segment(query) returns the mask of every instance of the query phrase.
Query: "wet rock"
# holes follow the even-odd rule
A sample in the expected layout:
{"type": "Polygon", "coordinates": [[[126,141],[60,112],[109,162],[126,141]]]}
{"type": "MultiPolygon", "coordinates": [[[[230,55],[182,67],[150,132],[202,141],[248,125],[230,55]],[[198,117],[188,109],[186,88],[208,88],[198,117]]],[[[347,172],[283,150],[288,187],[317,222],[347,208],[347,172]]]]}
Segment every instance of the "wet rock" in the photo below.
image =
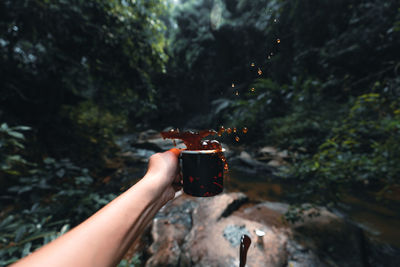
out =
{"type": "Polygon", "coordinates": [[[362,243],[363,233],[361,229],[351,224],[334,214],[323,208],[319,208],[318,212],[320,216],[308,218],[293,225],[294,235],[296,240],[304,244],[311,249],[322,259],[329,263],[333,262],[339,266],[364,266],[365,261],[364,252],[364,248],[362,243]]]}
{"type": "Polygon", "coordinates": [[[151,255],[145,266],[239,266],[239,241],[242,234],[247,234],[253,240],[248,252],[247,266],[362,266],[367,263],[361,239],[361,230],[350,225],[346,221],[325,209],[319,209],[320,217],[308,218],[301,222],[290,224],[283,220],[283,214],[288,210],[288,205],[283,203],[264,202],[256,205],[247,202],[247,196],[241,193],[224,193],[212,198],[194,198],[183,195],[171,202],[158,213],[153,223],[152,231],[153,243],[148,251],[151,255]]]}
{"type": "Polygon", "coordinates": [[[283,266],[287,261],[287,254],[286,250],[287,236],[284,231],[236,216],[234,213],[241,205],[247,201],[247,197],[241,193],[229,193],[210,198],[190,198],[184,195],[169,203],[156,217],[153,223],[152,235],[154,240],[149,250],[151,255],[145,266],[239,266],[239,241],[242,234],[247,233],[253,241],[248,253],[247,266],[283,266]],[[257,242],[255,231],[260,229],[266,233],[261,242],[257,242]]]}
{"type": "Polygon", "coordinates": [[[119,155],[123,158],[124,158],[125,162],[128,164],[132,163],[133,164],[137,162],[146,163],[150,157],[151,156],[156,153],[155,151],[151,150],[137,148],[135,149],[131,149],[131,151],[124,152],[119,155]]]}
{"type": "MultiPolygon", "coordinates": [[[[169,139],[163,139],[161,136],[160,132],[150,129],[149,130],[139,133],[138,137],[130,140],[130,146],[134,149],[143,149],[152,151],[159,152],[165,151],[175,147],[173,140],[169,139]]],[[[179,140],[175,140],[176,147],[180,148],[184,148],[183,142],[179,140]]]]}
{"type": "Polygon", "coordinates": [[[235,163],[235,168],[237,168],[243,171],[252,173],[261,172],[267,172],[271,173],[276,169],[263,162],[259,161],[255,159],[248,153],[244,151],[242,151],[239,156],[235,157],[230,160],[235,163]]]}
{"type": "MultiPolygon", "coordinates": [[[[261,203],[256,205],[248,207],[237,212],[234,214],[240,217],[258,222],[265,225],[272,226],[277,228],[288,227],[289,225],[284,219],[283,214],[287,211],[281,212],[283,210],[275,210],[271,208],[263,203],[261,203]]],[[[278,204],[286,205],[282,203],[278,203],[278,204]]],[[[275,203],[273,202],[267,202],[270,203],[275,203]]]]}
{"type": "Polygon", "coordinates": [[[159,152],[165,151],[175,147],[179,148],[183,148],[185,147],[181,141],[177,140],[175,141],[176,147],[174,144],[173,140],[169,139],[164,139],[162,137],[156,138],[155,138],[139,141],[131,145],[135,147],[144,149],[153,150],[159,152]]]}
{"type": "Polygon", "coordinates": [[[151,231],[153,242],[149,249],[149,253],[152,255],[146,263],[146,266],[178,266],[181,255],[181,246],[186,236],[192,228],[192,215],[193,209],[199,205],[194,201],[184,196],[179,197],[162,208],[153,221],[152,230],[151,231]]]}
{"type": "Polygon", "coordinates": [[[145,142],[150,139],[160,138],[161,136],[160,132],[157,131],[152,129],[150,129],[145,131],[144,131],[140,133],[139,134],[138,138],[138,142],[145,142]]]}
{"type": "Polygon", "coordinates": [[[229,225],[224,229],[223,234],[224,238],[228,240],[230,244],[234,247],[238,247],[240,244],[241,236],[244,235],[250,236],[251,235],[247,229],[246,230],[245,225],[237,226],[239,225],[229,225]]]}
{"type": "Polygon", "coordinates": [[[365,253],[367,262],[366,266],[383,267],[391,266],[395,267],[400,266],[400,248],[388,244],[384,244],[378,241],[371,238],[366,237],[365,241],[366,249],[365,253]]]}
{"type": "Polygon", "coordinates": [[[308,249],[300,244],[291,239],[290,239],[286,246],[286,249],[288,253],[288,261],[287,266],[294,267],[317,267],[328,266],[324,263],[322,263],[318,257],[312,250],[308,249]]]}
{"type": "Polygon", "coordinates": [[[259,149],[258,153],[261,154],[267,154],[273,156],[275,156],[278,152],[278,151],[275,147],[265,146],[267,147],[263,147],[259,149]]]}
{"type": "Polygon", "coordinates": [[[274,147],[267,146],[259,149],[257,154],[258,154],[259,157],[265,157],[266,159],[271,158],[280,158],[282,159],[289,158],[288,150],[278,151],[278,149],[274,147]]]}
{"type": "Polygon", "coordinates": [[[272,160],[268,162],[267,165],[271,167],[279,167],[285,164],[283,163],[285,162],[278,160],[272,160]]]}
{"type": "Polygon", "coordinates": [[[207,220],[202,224],[195,224],[192,230],[185,240],[182,250],[183,252],[182,256],[183,262],[189,263],[189,266],[239,266],[239,239],[243,233],[248,234],[253,241],[248,251],[247,266],[283,266],[286,262],[287,255],[285,247],[287,237],[275,229],[266,226],[253,221],[248,220],[232,215],[219,221],[207,220]],[[260,229],[266,233],[261,243],[257,242],[255,231],[260,229]]]}
{"type": "Polygon", "coordinates": [[[289,155],[287,150],[282,151],[278,151],[277,149],[273,147],[268,146],[266,147],[260,148],[257,153],[256,159],[262,162],[267,162],[267,165],[271,167],[279,167],[286,164],[285,159],[289,158],[289,155]]]}
{"type": "Polygon", "coordinates": [[[320,216],[312,217],[305,216],[302,221],[292,224],[287,223],[282,218],[290,206],[286,203],[264,202],[257,205],[244,209],[238,215],[245,218],[252,218],[258,222],[279,227],[286,227],[290,229],[290,241],[288,245],[289,258],[300,259],[303,265],[299,265],[298,261],[295,266],[311,266],[310,261],[316,263],[321,260],[316,266],[321,266],[322,263],[329,265],[333,262],[339,266],[364,266],[365,261],[364,250],[362,242],[363,236],[361,229],[349,223],[342,218],[324,208],[317,208],[308,211],[308,214],[314,213],[318,213],[320,216]],[[304,244],[301,246],[308,249],[301,251],[298,244],[304,244]]]}
{"type": "Polygon", "coordinates": [[[248,201],[248,197],[242,193],[231,193],[227,194],[221,194],[214,197],[208,198],[196,198],[196,202],[201,206],[194,210],[192,215],[194,221],[201,224],[204,220],[215,221],[220,220],[221,218],[229,216],[232,212],[236,210],[244,203],[248,201]]]}

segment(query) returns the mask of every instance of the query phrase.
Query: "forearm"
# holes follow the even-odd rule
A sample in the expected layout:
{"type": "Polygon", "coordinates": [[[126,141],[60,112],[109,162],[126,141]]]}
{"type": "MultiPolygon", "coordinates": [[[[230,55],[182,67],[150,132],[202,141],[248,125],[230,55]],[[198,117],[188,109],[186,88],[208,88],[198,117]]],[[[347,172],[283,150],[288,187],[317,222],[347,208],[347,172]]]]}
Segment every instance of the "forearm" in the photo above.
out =
{"type": "Polygon", "coordinates": [[[156,187],[150,178],[145,176],[141,181],[97,212],[87,220],[66,234],[16,264],[15,266],[114,266],[117,264],[131,244],[140,234],[157,212],[168,200],[162,194],[163,188],[156,187]]]}

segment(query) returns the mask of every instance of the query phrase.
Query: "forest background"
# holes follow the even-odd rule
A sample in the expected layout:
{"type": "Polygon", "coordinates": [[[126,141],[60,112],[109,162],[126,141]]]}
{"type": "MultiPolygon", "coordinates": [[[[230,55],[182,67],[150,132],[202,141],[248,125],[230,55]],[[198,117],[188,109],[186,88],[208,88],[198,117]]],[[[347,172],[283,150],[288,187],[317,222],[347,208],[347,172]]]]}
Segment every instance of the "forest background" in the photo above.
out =
{"type": "Polygon", "coordinates": [[[342,192],[356,191],[360,194],[370,194],[387,205],[399,204],[400,180],[400,8],[398,1],[358,0],[268,0],[190,0],[172,1],[150,0],[3,0],[0,4],[0,265],[6,265],[26,255],[79,223],[121,192],[121,186],[125,181],[107,180],[117,160],[115,137],[124,133],[136,133],[148,129],[162,130],[168,126],[202,129],[225,127],[248,127],[248,134],[240,140],[249,149],[269,145],[288,151],[292,159],[289,166],[281,170],[281,179],[297,179],[299,186],[295,196],[320,205],[333,206],[340,201],[342,192]]]}

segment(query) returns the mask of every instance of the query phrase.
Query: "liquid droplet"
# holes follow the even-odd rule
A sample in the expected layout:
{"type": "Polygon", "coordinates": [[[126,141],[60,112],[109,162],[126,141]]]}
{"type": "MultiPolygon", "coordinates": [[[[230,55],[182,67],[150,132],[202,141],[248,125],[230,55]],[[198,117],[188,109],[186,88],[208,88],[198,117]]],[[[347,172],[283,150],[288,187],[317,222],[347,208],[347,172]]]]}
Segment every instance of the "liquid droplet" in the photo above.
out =
{"type": "Polygon", "coordinates": [[[235,139],[238,143],[240,139],[238,136],[237,137],[236,135],[235,139]]]}
{"type": "Polygon", "coordinates": [[[247,127],[244,127],[242,130],[242,131],[245,135],[248,131],[247,127]]]}
{"type": "Polygon", "coordinates": [[[218,131],[218,136],[222,136],[222,135],[225,131],[224,125],[223,127],[222,125],[218,131]]]}

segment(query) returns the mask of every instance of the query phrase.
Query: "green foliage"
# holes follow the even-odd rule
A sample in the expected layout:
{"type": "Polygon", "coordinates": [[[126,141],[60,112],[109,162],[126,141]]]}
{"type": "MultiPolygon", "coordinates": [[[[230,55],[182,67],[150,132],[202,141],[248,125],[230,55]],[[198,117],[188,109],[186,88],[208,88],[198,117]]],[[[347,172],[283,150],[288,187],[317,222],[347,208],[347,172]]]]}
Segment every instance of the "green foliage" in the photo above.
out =
{"type": "Polygon", "coordinates": [[[277,116],[282,116],[287,113],[289,108],[288,103],[292,90],[287,86],[281,86],[269,79],[258,79],[248,87],[254,88],[254,92],[250,89],[237,100],[225,101],[225,105],[219,102],[214,117],[226,122],[230,125],[242,125],[255,130],[248,132],[249,139],[256,141],[260,143],[264,143],[264,138],[270,131],[270,126],[271,120],[277,116]]]}
{"type": "Polygon", "coordinates": [[[115,146],[113,140],[115,134],[123,132],[127,126],[127,118],[122,114],[116,114],[102,108],[90,101],[85,101],[76,106],[63,106],[61,114],[70,122],[66,139],[74,137],[68,144],[68,148],[79,154],[85,154],[85,156],[79,160],[86,165],[90,163],[93,165],[98,165],[104,164],[105,159],[112,156],[113,152],[115,152],[115,146]]]}
{"type": "Polygon", "coordinates": [[[300,204],[294,204],[296,205],[291,205],[288,210],[285,214],[285,218],[287,222],[295,223],[299,221],[303,221],[307,217],[311,218],[314,217],[319,216],[320,213],[315,205],[309,204],[304,204],[298,205],[300,204]]]}
{"type": "Polygon", "coordinates": [[[129,260],[123,259],[118,265],[118,267],[130,267],[141,266],[140,254],[136,254],[129,260]]]}
{"type": "Polygon", "coordinates": [[[25,137],[22,131],[27,131],[32,129],[26,126],[21,126],[9,127],[7,123],[2,123],[0,126],[0,180],[3,173],[10,175],[20,175],[18,168],[28,164],[26,160],[18,153],[25,148],[23,141],[25,141],[25,137]]]}
{"type": "MultiPolygon", "coordinates": [[[[100,191],[94,180],[87,169],[78,167],[68,159],[56,160],[52,158],[45,158],[41,168],[30,169],[29,175],[19,178],[17,184],[8,188],[5,198],[14,200],[13,206],[19,208],[9,212],[0,224],[0,245],[1,249],[0,258],[1,265],[8,264],[28,254],[37,248],[51,241],[67,231],[70,226],[75,226],[113,199],[115,195],[106,191],[100,191]]],[[[1,209],[3,210],[7,207],[2,205],[1,209]]]]}
{"type": "Polygon", "coordinates": [[[347,116],[339,126],[334,128],[328,139],[319,146],[318,152],[311,157],[294,164],[291,170],[292,174],[306,182],[306,186],[303,185],[303,192],[306,197],[322,192],[318,200],[322,202],[336,201],[340,197],[339,193],[346,189],[353,188],[372,188],[380,191],[382,195],[393,186],[400,183],[398,175],[400,171],[398,163],[400,159],[400,145],[398,141],[400,137],[400,120],[399,113],[400,102],[398,97],[394,97],[388,94],[370,93],[359,96],[347,116]]]}
{"type": "MultiPolygon", "coordinates": [[[[171,33],[169,54],[171,59],[167,67],[168,72],[167,81],[160,89],[160,95],[162,100],[169,100],[167,105],[160,105],[167,110],[170,106],[170,102],[174,107],[173,112],[184,110],[182,113],[190,115],[209,112],[212,101],[218,98],[225,98],[230,99],[234,97],[234,92],[230,85],[234,82],[242,95],[247,91],[249,85],[257,75],[256,68],[250,69],[250,63],[253,62],[262,67],[266,60],[265,45],[274,37],[266,32],[266,25],[273,25],[273,17],[266,11],[276,9],[278,4],[274,1],[218,1],[206,0],[198,1],[188,0],[176,7],[173,13],[176,30],[171,33]]],[[[266,50],[275,51],[275,47],[271,46],[266,50]]]]}
{"type": "Polygon", "coordinates": [[[93,108],[124,119],[134,121],[146,119],[146,115],[152,114],[156,108],[154,100],[155,90],[152,79],[154,75],[163,71],[167,57],[164,51],[165,42],[164,37],[165,25],[157,18],[165,9],[163,1],[158,0],[144,1],[128,1],[108,0],[84,1],[47,0],[31,1],[19,0],[15,1],[2,1],[0,19],[0,72],[2,73],[0,103],[3,116],[31,126],[37,130],[39,142],[52,152],[57,149],[50,144],[61,138],[73,141],[79,136],[79,132],[71,132],[66,136],[63,127],[70,124],[75,124],[74,120],[77,115],[70,118],[62,115],[62,106],[68,106],[72,109],[82,102],[90,102],[93,108]]]}
{"type": "Polygon", "coordinates": [[[0,125],[0,183],[1,187],[0,266],[6,265],[27,254],[79,223],[113,198],[120,188],[121,184],[104,186],[93,177],[104,171],[104,159],[114,156],[115,148],[113,141],[114,134],[126,130],[128,124],[140,120],[146,123],[156,109],[156,88],[154,84],[155,76],[165,71],[165,64],[168,58],[165,52],[165,27],[159,18],[165,10],[165,2],[160,0],[145,0],[127,1],[111,0],[77,1],[61,0],[13,1],[7,0],[0,2],[0,102],[0,120],[8,122],[0,125]],[[31,127],[11,127],[7,125],[22,125],[31,127]],[[25,141],[24,132],[31,129],[25,141]]]}

